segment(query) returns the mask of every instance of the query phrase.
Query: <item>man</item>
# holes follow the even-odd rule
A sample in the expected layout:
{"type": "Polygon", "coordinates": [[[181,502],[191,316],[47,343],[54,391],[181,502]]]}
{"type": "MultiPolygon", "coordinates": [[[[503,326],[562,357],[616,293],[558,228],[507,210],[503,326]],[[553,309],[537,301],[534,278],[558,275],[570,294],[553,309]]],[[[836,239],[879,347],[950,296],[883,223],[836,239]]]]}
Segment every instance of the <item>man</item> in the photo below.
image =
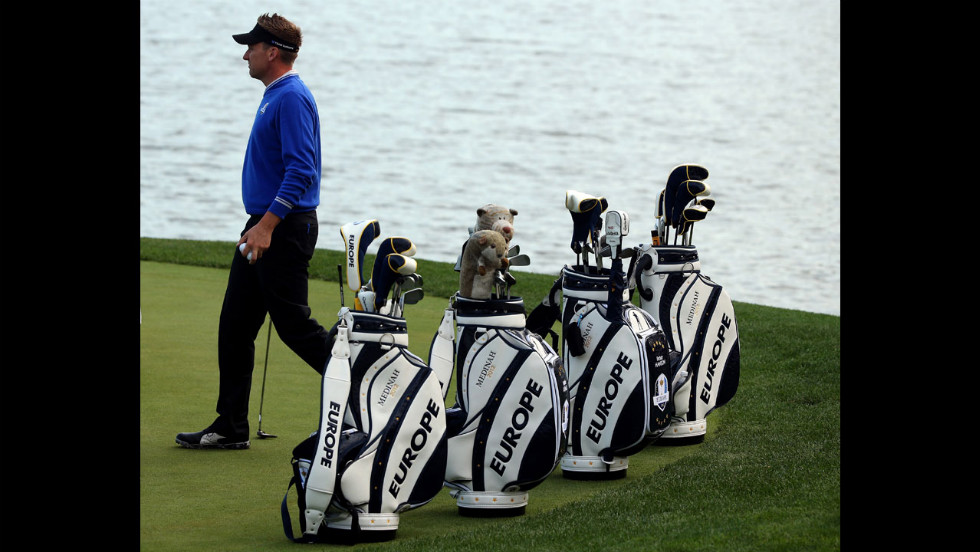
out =
{"type": "Polygon", "coordinates": [[[248,63],[249,75],[263,83],[266,88],[256,113],[246,150],[242,174],[242,195],[246,213],[250,216],[237,243],[219,320],[219,393],[215,421],[201,432],[177,434],[176,443],[187,448],[248,449],[249,441],[248,407],[254,366],[255,340],[268,312],[281,340],[321,375],[329,356],[330,342],[327,331],[311,315],[308,303],[308,269],[318,236],[317,207],[319,203],[321,168],[320,123],[315,98],[293,68],[303,37],[299,27],[277,14],[260,16],[254,28],[248,33],[233,35],[235,42],[248,46],[243,58],[248,63]]]}

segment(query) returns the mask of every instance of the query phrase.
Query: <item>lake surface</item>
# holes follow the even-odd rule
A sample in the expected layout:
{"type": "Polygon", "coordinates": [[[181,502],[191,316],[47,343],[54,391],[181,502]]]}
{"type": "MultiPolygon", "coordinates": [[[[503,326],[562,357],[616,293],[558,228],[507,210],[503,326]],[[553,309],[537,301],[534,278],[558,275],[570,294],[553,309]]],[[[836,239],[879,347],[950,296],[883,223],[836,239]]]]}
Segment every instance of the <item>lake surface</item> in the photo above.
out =
{"type": "Polygon", "coordinates": [[[246,141],[264,86],[248,76],[244,50],[230,35],[251,30],[259,14],[278,12],[302,26],[304,41],[295,68],[317,98],[323,134],[319,248],[343,250],[339,226],[356,220],[379,219],[382,237],[403,236],[414,240],[419,260],[454,261],[480,206],[492,202],[517,209],[515,242],[532,259],[528,271],[553,274],[576,259],[570,247],[572,223],[564,202],[567,189],[605,197],[610,209],[628,212],[631,224],[626,246],[649,242],[657,198],[671,169],[682,162],[704,165],[717,206],[693,231],[704,273],[724,286],[735,301],[840,315],[840,4],[835,1],[776,0],[657,2],[634,0],[500,0],[496,2],[417,0],[352,0],[345,2],[140,0],[140,237],[229,240],[229,254],[246,220],[241,199],[240,176],[246,141]]]}

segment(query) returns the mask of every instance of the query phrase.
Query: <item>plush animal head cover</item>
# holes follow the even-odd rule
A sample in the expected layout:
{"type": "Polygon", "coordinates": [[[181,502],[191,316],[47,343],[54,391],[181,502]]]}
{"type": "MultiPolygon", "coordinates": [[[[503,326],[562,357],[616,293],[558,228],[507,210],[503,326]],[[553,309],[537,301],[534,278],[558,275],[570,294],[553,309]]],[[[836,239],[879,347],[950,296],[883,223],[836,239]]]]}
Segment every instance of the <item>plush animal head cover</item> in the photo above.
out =
{"type": "Polygon", "coordinates": [[[494,204],[487,204],[477,210],[477,223],[474,230],[495,230],[503,235],[509,244],[514,235],[514,217],[518,214],[517,210],[494,204]]]}
{"type": "Polygon", "coordinates": [[[477,230],[467,241],[464,248],[461,261],[460,282],[460,294],[465,297],[484,299],[489,299],[493,284],[494,272],[499,269],[506,268],[508,264],[507,256],[508,244],[503,234],[494,230],[477,230]]]}

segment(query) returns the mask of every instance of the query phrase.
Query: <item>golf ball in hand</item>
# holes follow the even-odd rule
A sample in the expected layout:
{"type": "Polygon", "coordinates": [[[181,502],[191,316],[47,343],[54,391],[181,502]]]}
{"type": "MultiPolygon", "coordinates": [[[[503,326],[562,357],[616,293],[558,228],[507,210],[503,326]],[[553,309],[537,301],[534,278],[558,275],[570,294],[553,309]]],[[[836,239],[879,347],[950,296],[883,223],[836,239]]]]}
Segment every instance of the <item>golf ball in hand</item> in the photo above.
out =
{"type": "MultiPolygon", "coordinates": [[[[245,246],[246,248],[246,243],[242,243],[239,247],[240,252],[244,252],[245,246]]],[[[252,252],[250,251],[246,257],[248,261],[252,261],[252,252]]]]}

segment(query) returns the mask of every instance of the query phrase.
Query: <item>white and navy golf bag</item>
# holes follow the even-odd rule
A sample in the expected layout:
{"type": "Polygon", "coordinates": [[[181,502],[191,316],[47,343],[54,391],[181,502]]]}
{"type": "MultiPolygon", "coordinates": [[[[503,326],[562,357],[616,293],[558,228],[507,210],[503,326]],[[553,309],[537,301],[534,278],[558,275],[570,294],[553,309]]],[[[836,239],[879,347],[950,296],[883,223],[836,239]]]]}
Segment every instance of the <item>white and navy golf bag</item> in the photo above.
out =
{"type": "Polygon", "coordinates": [[[723,287],[701,273],[701,266],[696,247],[691,245],[659,246],[645,244],[638,246],[633,274],[642,307],[664,331],[671,349],[677,353],[677,380],[674,384],[674,417],[669,427],[657,444],[661,445],[697,443],[703,441],[706,430],[706,416],[714,409],[727,403],[736,394],[740,369],[740,344],[733,304],[723,287]]]}
{"type": "Polygon", "coordinates": [[[446,414],[442,388],[434,371],[408,349],[407,327],[404,319],[343,308],[340,312],[331,357],[323,374],[320,419],[318,430],[293,450],[293,476],[289,486],[297,485],[301,536],[293,537],[286,496],[282,503],[282,518],[287,537],[298,542],[354,542],[393,539],[399,523],[399,513],[429,503],[441,490],[447,462],[446,414]]]}
{"type": "Polygon", "coordinates": [[[456,403],[447,412],[448,457],[444,483],[456,500],[460,515],[482,517],[522,515],[528,502],[528,491],[538,485],[553,472],[566,447],[569,409],[567,380],[559,356],[540,336],[527,330],[523,300],[519,297],[499,299],[494,294],[489,300],[465,298],[456,293],[432,343],[429,364],[440,373],[451,373],[455,363],[456,403]]]}
{"type": "Polygon", "coordinates": [[[660,328],[650,315],[630,302],[626,277],[617,258],[610,270],[578,265],[564,267],[561,276],[561,297],[562,356],[569,382],[571,410],[571,421],[567,454],[560,459],[563,476],[572,479],[612,479],[626,476],[629,456],[638,452],[661,436],[669,424],[674,408],[671,400],[673,375],[668,342],[660,328]]]}

